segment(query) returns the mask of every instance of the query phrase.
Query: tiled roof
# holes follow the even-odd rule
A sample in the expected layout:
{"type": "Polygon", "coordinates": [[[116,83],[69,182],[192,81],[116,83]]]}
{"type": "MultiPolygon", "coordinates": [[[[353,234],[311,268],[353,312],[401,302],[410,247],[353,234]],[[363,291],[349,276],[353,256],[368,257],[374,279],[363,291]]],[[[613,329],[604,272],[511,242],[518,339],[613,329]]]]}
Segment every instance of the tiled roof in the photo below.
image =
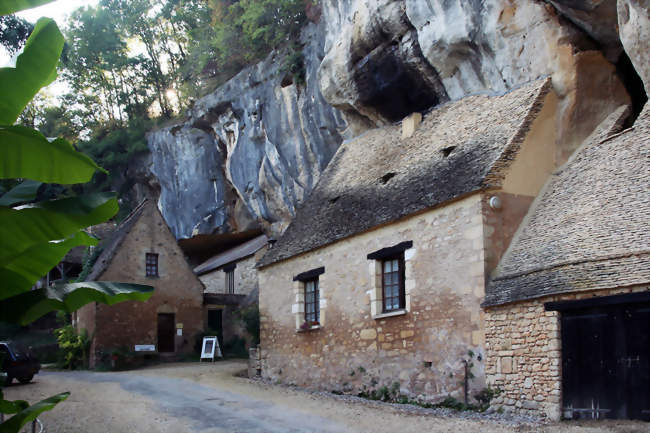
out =
{"type": "Polygon", "coordinates": [[[254,254],[268,243],[268,239],[264,234],[226,251],[214,256],[205,262],[194,268],[194,273],[200,275],[209,272],[225,265],[242,259],[250,256],[254,254]]]}
{"type": "Polygon", "coordinates": [[[265,266],[329,244],[482,189],[499,186],[505,171],[516,154],[532,123],[539,113],[550,87],[550,79],[543,79],[522,86],[503,95],[475,95],[442,106],[426,115],[422,123],[411,137],[402,139],[400,124],[373,130],[349,142],[343,143],[323,174],[317,186],[297,213],[296,217],[274,248],[268,251],[258,265],[265,266]]]}
{"type": "Polygon", "coordinates": [[[91,271],[85,280],[88,281],[95,281],[100,277],[110,264],[119,247],[134,225],[140,217],[148,202],[145,198],[118,226],[113,233],[101,242],[99,247],[104,249],[93,266],[91,271]]]}
{"type": "Polygon", "coordinates": [[[498,267],[486,291],[485,307],[555,294],[594,289],[623,287],[650,283],[650,108],[645,108],[631,129],[616,134],[626,116],[625,108],[621,108],[609,118],[601,128],[601,132],[585,142],[568,162],[552,176],[532,206],[520,229],[498,267]]]}

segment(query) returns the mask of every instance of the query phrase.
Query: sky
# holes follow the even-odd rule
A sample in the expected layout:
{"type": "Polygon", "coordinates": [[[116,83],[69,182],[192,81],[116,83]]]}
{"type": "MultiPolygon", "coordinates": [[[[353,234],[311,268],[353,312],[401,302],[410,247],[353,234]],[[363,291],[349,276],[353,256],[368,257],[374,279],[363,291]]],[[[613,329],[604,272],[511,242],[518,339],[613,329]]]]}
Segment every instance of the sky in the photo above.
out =
{"type": "MultiPolygon", "coordinates": [[[[65,23],[65,18],[73,12],[77,8],[88,5],[96,5],[99,0],[60,0],[35,8],[19,12],[17,15],[22,18],[34,23],[41,17],[47,17],[55,19],[59,27],[63,27],[65,23]]],[[[12,63],[10,58],[4,50],[0,49],[0,67],[9,65],[12,63]]]]}
{"type": "Polygon", "coordinates": [[[99,0],[59,0],[39,7],[23,11],[18,13],[19,16],[31,22],[36,22],[39,18],[44,16],[55,19],[60,26],[62,26],[64,22],[65,16],[69,15],[74,10],[82,6],[91,5],[96,5],[99,0]]]}

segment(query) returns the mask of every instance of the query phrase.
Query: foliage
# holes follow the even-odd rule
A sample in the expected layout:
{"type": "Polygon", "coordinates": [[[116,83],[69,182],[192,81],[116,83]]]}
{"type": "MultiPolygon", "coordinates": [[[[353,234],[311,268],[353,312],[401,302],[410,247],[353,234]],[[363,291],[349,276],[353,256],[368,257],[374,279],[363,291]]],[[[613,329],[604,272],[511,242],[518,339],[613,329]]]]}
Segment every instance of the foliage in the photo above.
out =
{"type": "Polygon", "coordinates": [[[260,341],[260,317],[259,308],[257,304],[253,304],[243,309],[239,312],[240,317],[244,324],[245,328],[248,333],[252,338],[251,344],[254,346],[258,345],[260,341]]]}
{"type": "Polygon", "coordinates": [[[240,336],[234,335],[231,339],[225,342],[224,343],[222,350],[224,356],[228,356],[240,358],[248,358],[248,352],[246,348],[246,340],[240,336]]]}
{"type": "MultiPolygon", "coordinates": [[[[0,316],[5,322],[26,324],[51,311],[60,310],[69,312],[91,302],[113,303],[129,299],[144,300],[151,296],[153,287],[115,283],[84,283],[64,284],[37,290],[30,290],[38,280],[61,260],[71,248],[81,245],[92,246],[97,242],[81,230],[109,219],[117,212],[117,199],[107,193],[38,201],[38,189],[19,181],[13,189],[0,198],[5,204],[0,206],[0,280],[2,284],[0,294],[0,316]]],[[[13,125],[22,111],[40,89],[53,81],[63,46],[63,38],[56,24],[51,19],[41,19],[37,23],[14,67],[0,69],[0,134],[0,179],[17,179],[48,183],[71,184],[89,181],[94,172],[101,169],[88,157],[78,152],[64,139],[47,140],[41,133],[27,127],[13,125]]],[[[0,432],[16,432],[42,412],[51,409],[69,395],[63,393],[31,406],[18,402],[10,402],[0,399],[0,409],[15,414],[0,425],[0,432]]],[[[0,16],[12,13],[24,8],[47,2],[40,0],[0,0],[0,16]]]]}
{"type": "Polygon", "coordinates": [[[98,246],[93,248],[87,248],[84,252],[82,260],[82,270],[76,280],[80,282],[85,280],[92,270],[93,267],[99,257],[103,251],[103,245],[98,246]]]}
{"type": "Polygon", "coordinates": [[[56,336],[60,351],[60,355],[59,368],[66,368],[71,370],[79,368],[88,368],[88,357],[92,340],[92,337],[89,337],[86,329],[82,329],[80,333],[74,328],[67,318],[62,326],[54,331],[56,336]]]}
{"type": "Polygon", "coordinates": [[[0,16],[0,44],[7,50],[10,55],[15,55],[24,45],[29,35],[33,31],[33,26],[25,20],[14,15],[8,15],[4,16],[0,16]]]}
{"type": "Polygon", "coordinates": [[[285,73],[292,77],[293,83],[297,85],[304,85],[306,77],[305,78],[306,72],[304,62],[304,56],[301,48],[297,44],[293,44],[289,52],[284,59],[283,64],[281,68],[281,72],[285,73]]]}

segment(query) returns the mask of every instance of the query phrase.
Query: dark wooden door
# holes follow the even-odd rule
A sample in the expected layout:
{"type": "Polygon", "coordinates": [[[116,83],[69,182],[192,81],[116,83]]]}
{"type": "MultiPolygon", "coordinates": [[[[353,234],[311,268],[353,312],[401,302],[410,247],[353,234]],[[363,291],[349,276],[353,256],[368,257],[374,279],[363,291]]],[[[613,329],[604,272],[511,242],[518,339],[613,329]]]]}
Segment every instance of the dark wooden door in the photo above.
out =
{"type": "Polygon", "coordinates": [[[626,374],[627,390],[626,396],[628,417],[632,419],[639,419],[650,421],[650,304],[636,308],[626,308],[624,312],[628,326],[628,331],[626,341],[627,345],[626,356],[620,361],[624,368],[626,374]]]}
{"type": "Polygon", "coordinates": [[[650,419],[650,305],[625,305],[607,306],[562,312],[562,373],[563,407],[566,416],[577,418],[617,418],[650,419]]]}
{"type": "Polygon", "coordinates": [[[220,346],[218,347],[223,347],[223,328],[222,324],[223,316],[223,310],[219,309],[212,309],[208,311],[208,328],[210,332],[215,332],[218,338],[220,346]]]}
{"type": "Polygon", "coordinates": [[[158,352],[175,352],[175,345],[174,341],[175,337],[175,315],[168,313],[160,313],[158,316],[158,352]]]}

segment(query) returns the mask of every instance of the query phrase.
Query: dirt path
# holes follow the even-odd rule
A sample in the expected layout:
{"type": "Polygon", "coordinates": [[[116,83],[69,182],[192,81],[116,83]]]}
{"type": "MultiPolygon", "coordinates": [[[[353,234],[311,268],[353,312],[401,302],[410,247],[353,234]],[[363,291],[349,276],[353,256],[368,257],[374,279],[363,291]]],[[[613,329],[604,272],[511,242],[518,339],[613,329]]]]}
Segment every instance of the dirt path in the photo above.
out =
{"type": "Polygon", "coordinates": [[[4,390],[8,399],[25,399],[32,402],[66,390],[72,392],[71,397],[52,411],[40,416],[48,432],[88,432],[92,433],[145,432],[240,432],[244,433],[271,432],[401,432],[405,433],[438,432],[463,433],[468,432],[539,432],[594,433],[617,432],[644,433],[650,431],[650,423],[619,422],[539,424],[516,418],[495,420],[473,414],[444,413],[407,406],[393,405],[306,391],[234,377],[234,373],[243,369],[245,364],[238,361],[228,361],[212,364],[177,364],[119,373],[65,372],[44,372],[36,377],[33,383],[26,385],[14,385],[4,390]]]}

